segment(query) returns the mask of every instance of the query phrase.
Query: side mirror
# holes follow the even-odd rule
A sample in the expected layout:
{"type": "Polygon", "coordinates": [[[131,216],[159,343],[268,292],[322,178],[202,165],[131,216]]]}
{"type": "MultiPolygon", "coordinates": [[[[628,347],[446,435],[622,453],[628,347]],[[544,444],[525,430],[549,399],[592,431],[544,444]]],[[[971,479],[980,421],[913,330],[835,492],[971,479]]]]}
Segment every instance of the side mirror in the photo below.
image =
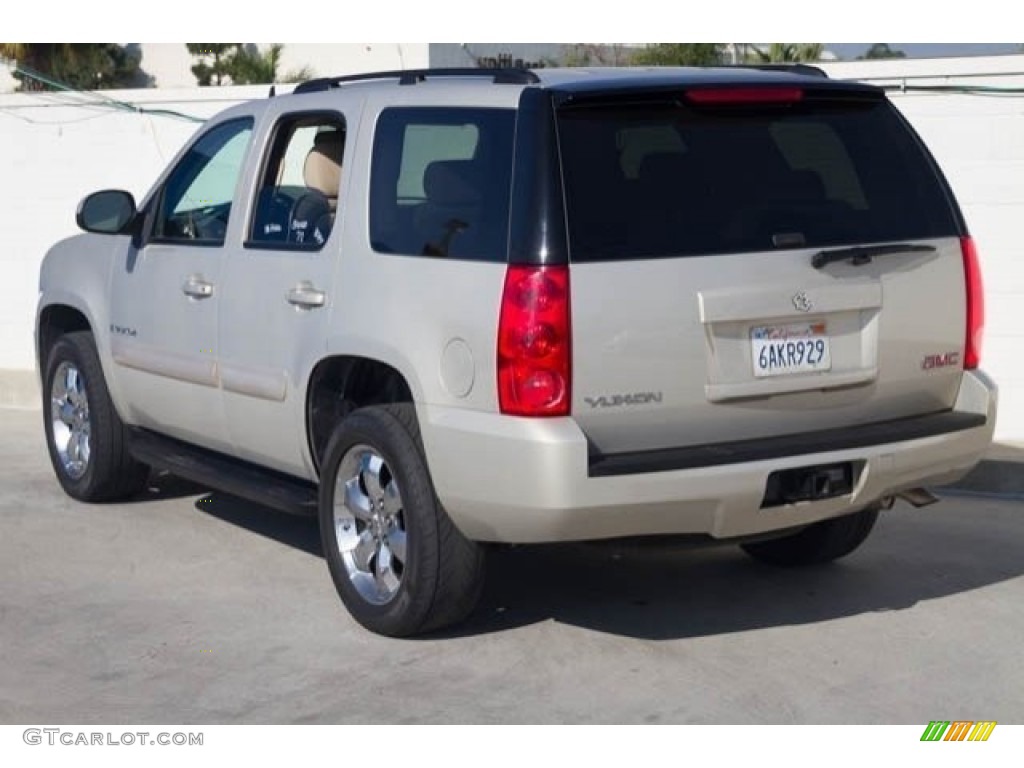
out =
{"type": "Polygon", "coordinates": [[[137,215],[135,200],[129,192],[118,190],[103,190],[88,195],[81,201],[76,212],[76,223],[83,231],[104,234],[123,234],[137,215]]]}

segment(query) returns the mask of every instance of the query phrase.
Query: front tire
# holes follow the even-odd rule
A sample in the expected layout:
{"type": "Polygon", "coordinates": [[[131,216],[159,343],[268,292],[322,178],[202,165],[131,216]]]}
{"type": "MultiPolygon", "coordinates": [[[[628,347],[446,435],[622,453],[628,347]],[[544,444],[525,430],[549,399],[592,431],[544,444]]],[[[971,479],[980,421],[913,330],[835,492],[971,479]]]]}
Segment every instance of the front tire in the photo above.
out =
{"type": "Polygon", "coordinates": [[[876,523],[880,508],[877,504],[858,512],[827,520],[811,525],[797,533],[780,538],[740,545],[742,549],[754,559],[777,566],[793,567],[815,565],[833,561],[851,553],[865,541],[876,523]]]}
{"type": "Polygon", "coordinates": [[[435,494],[422,451],[415,411],[411,403],[367,407],[352,413],[337,426],[329,442],[321,472],[319,510],[322,545],[331,575],[344,606],[359,623],[374,633],[396,637],[409,636],[455,624],[465,618],[477,604],[483,583],[483,547],[463,537],[448,517],[435,494]]]}
{"type": "Polygon", "coordinates": [[[80,501],[93,502],[121,500],[133,496],[143,488],[148,478],[149,468],[135,460],[128,454],[126,431],[110,399],[92,333],[78,330],[60,337],[48,351],[43,384],[43,412],[48,451],[57,479],[67,494],[80,501]]]}

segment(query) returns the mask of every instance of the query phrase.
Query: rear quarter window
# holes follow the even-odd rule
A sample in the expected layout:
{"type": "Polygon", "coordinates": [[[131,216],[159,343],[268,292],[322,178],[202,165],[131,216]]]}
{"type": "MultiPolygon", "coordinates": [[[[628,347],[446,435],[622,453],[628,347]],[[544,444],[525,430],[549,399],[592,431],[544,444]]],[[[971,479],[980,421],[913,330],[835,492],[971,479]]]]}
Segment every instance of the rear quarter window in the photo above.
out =
{"type": "Polygon", "coordinates": [[[370,235],[373,250],[383,253],[502,262],[507,258],[508,225],[515,112],[511,110],[462,108],[392,108],[383,111],[378,119],[374,143],[370,190],[370,235]]]}
{"type": "Polygon", "coordinates": [[[887,100],[832,101],[810,98],[796,104],[705,108],[677,102],[642,106],[610,103],[560,110],[558,128],[572,261],[595,261],[777,250],[957,236],[959,223],[944,185],[930,159],[887,100]]]}

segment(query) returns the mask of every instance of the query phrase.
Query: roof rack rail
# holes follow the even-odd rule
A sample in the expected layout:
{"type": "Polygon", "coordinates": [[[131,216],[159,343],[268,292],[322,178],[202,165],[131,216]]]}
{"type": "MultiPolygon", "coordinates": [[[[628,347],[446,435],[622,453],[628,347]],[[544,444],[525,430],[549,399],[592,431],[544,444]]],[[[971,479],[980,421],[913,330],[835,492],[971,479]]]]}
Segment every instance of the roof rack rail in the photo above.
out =
{"type": "Polygon", "coordinates": [[[771,71],[789,72],[789,73],[821,78],[828,79],[828,74],[820,67],[803,63],[748,63],[746,64],[735,64],[723,65],[728,68],[738,68],[771,71]]]}
{"type": "Polygon", "coordinates": [[[495,84],[533,84],[541,82],[539,77],[529,69],[517,68],[427,68],[361,73],[336,77],[318,78],[301,83],[291,92],[295,94],[329,90],[346,83],[383,79],[398,79],[400,85],[412,85],[436,77],[477,77],[490,78],[495,84]]]}

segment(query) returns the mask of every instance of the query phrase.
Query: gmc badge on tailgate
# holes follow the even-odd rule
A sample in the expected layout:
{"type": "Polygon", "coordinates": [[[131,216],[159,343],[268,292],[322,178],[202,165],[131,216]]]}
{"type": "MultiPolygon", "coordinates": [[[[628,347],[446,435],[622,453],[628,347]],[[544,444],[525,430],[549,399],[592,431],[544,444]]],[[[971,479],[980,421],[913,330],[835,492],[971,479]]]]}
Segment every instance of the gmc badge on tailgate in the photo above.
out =
{"type": "Polygon", "coordinates": [[[923,358],[921,366],[923,370],[929,370],[954,366],[958,366],[960,362],[960,353],[956,351],[933,355],[928,355],[923,358]]]}

